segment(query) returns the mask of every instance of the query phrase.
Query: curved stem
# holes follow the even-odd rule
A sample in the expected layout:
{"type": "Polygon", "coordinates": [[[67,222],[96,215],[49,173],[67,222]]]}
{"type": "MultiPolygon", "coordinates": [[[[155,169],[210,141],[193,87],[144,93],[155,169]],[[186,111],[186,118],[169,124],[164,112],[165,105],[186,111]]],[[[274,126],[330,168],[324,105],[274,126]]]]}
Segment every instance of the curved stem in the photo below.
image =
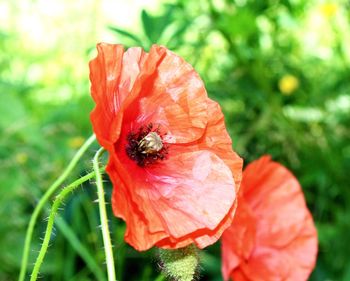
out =
{"type": "Polygon", "coordinates": [[[104,192],[101,173],[99,171],[99,159],[104,151],[103,147],[97,151],[94,157],[93,164],[94,171],[96,172],[96,181],[98,197],[99,209],[100,214],[101,226],[102,233],[104,245],[106,260],[108,275],[108,281],[116,281],[115,266],[114,261],[111,241],[110,236],[107,215],[105,204],[104,192]]]}
{"type": "Polygon", "coordinates": [[[30,281],[36,281],[42,263],[48,248],[50,240],[55,217],[57,213],[58,209],[63,201],[69,194],[83,183],[92,178],[96,176],[96,172],[94,171],[80,178],[72,183],[66,187],[59,193],[55,199],[51,209],[45,234],[41,248],[38,256],[36,260],[30,280],[30,281]]]}
{"type": "Polygon", "coordinates": [[[88,148],[94,141],[97,138],[93,134],[82,146],[77,152],[67,167],[60,176],[49,188],[40,200],[35,208],[30,220],[27,230],[26,235],[21,264],[21,268],[19,277],[18,281],[24,281],[27,269],[27,266],[31,241],[35,224],[40,213],[43,208],[48,200],[57,189],[63,182],[67,177],[76,165],[79,160],[88,148]]]}

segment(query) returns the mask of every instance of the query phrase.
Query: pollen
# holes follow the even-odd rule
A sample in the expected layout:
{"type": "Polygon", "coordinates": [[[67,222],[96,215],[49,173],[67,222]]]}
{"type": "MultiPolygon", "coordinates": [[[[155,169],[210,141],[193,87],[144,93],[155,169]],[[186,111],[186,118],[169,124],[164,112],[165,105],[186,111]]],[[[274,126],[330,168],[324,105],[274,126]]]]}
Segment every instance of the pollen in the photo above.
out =
{"type": "Polygon", "coordinates": [[[127,140],[126,152],[129,157],[136,162],[139,166],[143,167],[157,162],[160,160],[166,159],[168,152],[168,145],[163,144],[163,138],[165,134],[161,134],[160,126],[154,127],[152,123],[148,125],[140,127],[137,131],[128,133],[127,140]]]}

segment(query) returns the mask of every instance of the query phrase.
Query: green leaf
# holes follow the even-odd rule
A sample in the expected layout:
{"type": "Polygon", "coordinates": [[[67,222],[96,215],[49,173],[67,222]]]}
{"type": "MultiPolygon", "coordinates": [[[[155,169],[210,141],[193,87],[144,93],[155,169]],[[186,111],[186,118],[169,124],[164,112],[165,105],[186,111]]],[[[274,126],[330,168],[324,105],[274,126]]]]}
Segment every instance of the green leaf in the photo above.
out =
{"type": "Polygon", "coordinates": [[[141,14],[141,18],[144,30],[146,35],[151,42],[155,42],[157,40],[155,40],[157,36],[156,35],[154,32],[154,21],[152,17],[145,11],[147,10],[142,10],[141,14]]]}
{"type": "Polygon", "coordinates": [[[143,44],[141,39],[140,39],[135,35],[127,31],[116,27],[111,26],[107,27],[112,31],[119,34],[124,36],[130,39],[136,43],[138,45],[144,47],[144,44],[143,44]]]}
{"type": "Polygon", "coordinates": [[[173,13],[175,6],[173,5],[166,5],[166,9],[163,15],[159,16],[152,16],[148,14],[146,10],[142,10],[141,14],[141,18],[145,34],[152,44],[153,43],[158,43],[163,33],[168,26],[172,23],[173,19],[173,13]]]}
{"type": "Polygon", "coordinates": [[[174,49],[182,44],[183,36],[187,30],[190,24],[190,22],[186,21],[185,20],[182,24],[177,27],[166,44],[166,46],[170,49],[174,49]]]}

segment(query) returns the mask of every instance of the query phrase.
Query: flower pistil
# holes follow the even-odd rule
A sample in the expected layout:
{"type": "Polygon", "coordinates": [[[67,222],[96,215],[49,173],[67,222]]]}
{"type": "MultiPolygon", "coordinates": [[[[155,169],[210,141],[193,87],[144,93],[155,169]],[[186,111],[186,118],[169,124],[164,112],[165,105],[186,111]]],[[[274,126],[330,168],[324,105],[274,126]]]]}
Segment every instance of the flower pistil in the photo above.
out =
{"type": "Polygon", "coordinates": [[[142,126],[135,132],[130,132],[127,137],[127,141],[126,152],[129,157],[136,162],[139,166],[143,167],[156,162],[159,160],[164,160],[168,152],[168,146],[163,144],[163,140],[164,134],[160,133],[160,128],[159,126],[155,128],[151,122],[148,126],[142,126]]]}

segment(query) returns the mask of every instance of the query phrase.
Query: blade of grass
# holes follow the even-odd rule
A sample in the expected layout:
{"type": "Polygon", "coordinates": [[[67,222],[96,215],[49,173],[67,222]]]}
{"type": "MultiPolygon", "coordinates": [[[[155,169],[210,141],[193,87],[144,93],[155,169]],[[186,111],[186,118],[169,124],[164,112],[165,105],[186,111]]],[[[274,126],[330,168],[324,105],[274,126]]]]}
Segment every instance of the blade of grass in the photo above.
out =
{"type": "Polygon", "coordinates": [[[113,26],[109,26],[108,28],[112,31],[117,33],[123,36],[127,37],[132,40],[138,45],[140,46],[144,46],[144,45],[141,39],[140,39],[135,35],[127,31],[113,26]]]}
{"type": "Polygon", "coordinates": [[[75,250],[84,261],[88,267],[94,275],[98,281],[104,281],[106,280],[104,274],[96,262],[93,256],[89,251],[80,241],[74,232],[68,224],[62,218],[58,217],[56,220],[56,224],[58,228],[62,233],[68,241],[73,249],[75,250]]]}

